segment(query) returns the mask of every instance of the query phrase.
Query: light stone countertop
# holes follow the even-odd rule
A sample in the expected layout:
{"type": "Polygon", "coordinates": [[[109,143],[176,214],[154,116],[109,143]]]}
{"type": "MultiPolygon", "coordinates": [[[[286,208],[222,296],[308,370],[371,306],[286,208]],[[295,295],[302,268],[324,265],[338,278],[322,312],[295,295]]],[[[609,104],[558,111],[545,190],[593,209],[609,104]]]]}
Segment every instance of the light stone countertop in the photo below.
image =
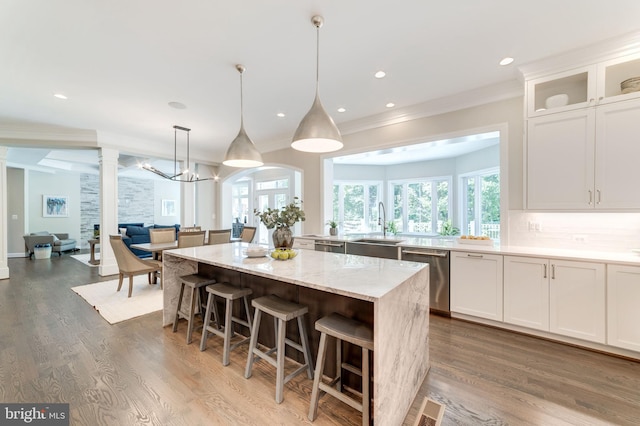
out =
{"type": "MultiPolygon", "coordinates": [[[[548,258],[560,258],[570,260],[612,263],[635,266],[640,266],[640,253],[631,252],[597,251],[585,249],[570,249],[554,248],[532,247],[509,245],[501,246],[498,242],[492,246],[458,243],[455,238],[437,238],[402,236],[387,235],[387,240],[403,240],[396,244],[400,247],[409,247],[443,249],[457,251],[492,253],[502,255],[522,256],[548,258]]],[[[373,239],[383,239],[381,235],[365,236],[361,235],[343,236],[326,236],[302,235],[295,238],[310,239],[317,239],[348,242],[364,238],[373,239]]]]}
{"type": "Polygon", "coordinates": [[[321,252],[310,250],[298,250],[298,255],[292,260],[274,260],[269,255],[250,259],[245,254],[247,243],[229,243],[171,250],[164,252],[182,258],[281,281],[367,301],[375,301],[387,294],[426,266],[424,263],[321,252]]]}

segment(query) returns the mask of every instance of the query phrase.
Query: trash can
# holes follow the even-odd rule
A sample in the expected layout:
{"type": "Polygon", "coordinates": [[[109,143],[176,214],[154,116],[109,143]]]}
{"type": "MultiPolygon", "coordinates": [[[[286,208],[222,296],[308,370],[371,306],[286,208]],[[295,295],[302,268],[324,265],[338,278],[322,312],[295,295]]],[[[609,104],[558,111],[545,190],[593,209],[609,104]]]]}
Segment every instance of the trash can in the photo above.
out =
{"type": "Polygon", "coordinates": [[[48,259],[50,258],[52,249],[50,244],[46,243],[48,244],[36,244],[34,247],[34,251],[35,259],[48,259]]]}

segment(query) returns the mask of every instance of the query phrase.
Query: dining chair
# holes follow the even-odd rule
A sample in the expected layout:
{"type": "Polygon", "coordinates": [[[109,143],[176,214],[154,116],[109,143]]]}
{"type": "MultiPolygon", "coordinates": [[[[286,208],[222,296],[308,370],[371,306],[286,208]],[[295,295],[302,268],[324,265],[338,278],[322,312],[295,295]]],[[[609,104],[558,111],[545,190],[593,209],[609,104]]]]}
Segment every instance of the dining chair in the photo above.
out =
{"type": "Polygon", "coordinates": [[[257,228],[255,227],[244,226],[244,227],[240,236],[242,242],[250,243],[253,241],[256,231],[257,228]]]}
{"type": "Polygon", "coordinates": [[[195,247],[204,245],[206,231],[190,231],[186,232],[180,231],[178,234],[178,248],[195,247]]]}
{"type": "Polygon", "coordinates": [[[195,226],[191,227],[180,227],[180,232],[196,232],[201,231],[201,226],[195,226]]]}
{"type": "MultiPolygon", "coordinates": [[[[122,286],[125,275],[129,277],[129,286],[128,297],[131,297],[133,284],[133,277],[137,275],[148,274],[149,285],[152,283],[152,275],[155,279],[155,274],[161,272],[162,268],[162,262],[155,260],[144,260],[139,258],[129,250],[122,240],[122,235],[110,235],[110,243],[115,256],[119,271],[119,281],[117,291],[120,291],[122,286]]],[[[162,289],[162,277],[159,282],[162,289]]]]}
{"type": "Polygon", "coordinates": [[[229,243],[231,236],[231,229],[224,229],[220,230],[208,230],[208,240],[207,244],[209,245],[229,243]]]}
{"type": "MultiPolygon", "coordinates": [[[[174,227],[169,228],[157,228],[149,230],[150,240],[150,244],[161,243],[168,243],[176,241],[176,231],[174,227]]],[[[160,252],[155,255],[157,260],[162,260],[162,253],[160,252]]]]}

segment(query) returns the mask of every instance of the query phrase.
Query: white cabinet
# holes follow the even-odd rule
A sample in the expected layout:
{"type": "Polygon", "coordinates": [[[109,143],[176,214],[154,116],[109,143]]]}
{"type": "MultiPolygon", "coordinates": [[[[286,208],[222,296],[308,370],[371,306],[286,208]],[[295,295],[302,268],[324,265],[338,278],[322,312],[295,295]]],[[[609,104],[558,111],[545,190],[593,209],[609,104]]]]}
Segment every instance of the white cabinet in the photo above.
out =
{"type": "Polygon", "coordinates": [[[640,92],[622,93],[620,83],[626,79],[640,75],[640,54],[613,59],[609,61],[528,80],[526,86],[527,108],[526,163],[527,209],[576,210],[605,209],[640,209],[640,192],[634,187],[640,176],[640,168],[635,164],[640,155],[640,92]],[[548,98],[561,94],[568,95],[568,104],[546,109],[545,102],[548,98]]]}
{"type": "Polygon", "coordinates": [[[549,283],[550,261],[546,259],[512,256],[504,256],[504,322],[539,330],[549,331],[549,283]]]}
{"type": "Polygon", "coordinates": [[[314,250],[315,248],[315,240],[311,239],[295,237],[294,242],[292,248],[297,249],[305,249],[314,250]]]}
{"type": "Polygon", "coordinates": [[[589,207],[589,190],[593,201],[595,138],[594,130],[595,114],[594,109],[572,111],[530,119],[528,123],[527,158],[527,208],[532,209],[581,209],[589,207]]]}
{"type": "Polygon", "coordinates": [[[499,321],[503,320],[503,259],[501,255],[478,253],[459,252],[451,251],[450,291],[451,311],[483,318],[499,321]]]}
{"type": "Polygon", "coordinates": [[[553,259],[550,264],[550,284],[549,293],[550,325],[549,330],[554,333],[599,343],[605,343],[605,296],[605,269],[604,264],[597,263],[557,260],[553,259]]]}
{"type": "Polygon", "coordinates": [[[632,350],[640,352],[640,267],[616,265],[607,265],[607,344],[621,348],[632,350]]]}

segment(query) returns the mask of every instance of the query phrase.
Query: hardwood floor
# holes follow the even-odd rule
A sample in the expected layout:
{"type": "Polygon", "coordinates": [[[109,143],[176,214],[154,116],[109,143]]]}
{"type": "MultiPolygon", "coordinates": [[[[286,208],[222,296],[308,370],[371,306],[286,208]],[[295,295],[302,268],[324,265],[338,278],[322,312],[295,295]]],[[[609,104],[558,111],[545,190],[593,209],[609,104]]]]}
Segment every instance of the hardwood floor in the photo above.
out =
{"type": "MultiPolygon", "coordinates": [[[[110,326],[81,298],[68,289],[73,286],[114,278],[97,276],[97,268],[89,268],[66,255],[48,260],[9,259],[11,279],[0,281],[0,402],[69,402],[72,425],[212,425],[311,424],[307,419],[311,381],[301,375],[285,386],[285,401],[279,405],[274,402],[275,370],[264,362],[256,363],[252,379],[244,379],[246,347],[233,351],[229,367],[221,366],[221,338],[210,338],[206,352],[199,352],[199,332],[194,335],[194,343],[186,346],[184,324],[175,335],[170,328],[162,328],[160,312],[110,326]]],[[[432,368],[404,424],[412,425],[419,405],[425,395],[446,405],[444,425],[508,424],[513,425],[637,425],[640,420],[640,363],[630,361],[474,324],[431,316],[431,350],[432,368]]],[[[359,413],[334,399],[325,397],[321,400],[317,425],[356,425],[362,423],[359,413]]]]}

